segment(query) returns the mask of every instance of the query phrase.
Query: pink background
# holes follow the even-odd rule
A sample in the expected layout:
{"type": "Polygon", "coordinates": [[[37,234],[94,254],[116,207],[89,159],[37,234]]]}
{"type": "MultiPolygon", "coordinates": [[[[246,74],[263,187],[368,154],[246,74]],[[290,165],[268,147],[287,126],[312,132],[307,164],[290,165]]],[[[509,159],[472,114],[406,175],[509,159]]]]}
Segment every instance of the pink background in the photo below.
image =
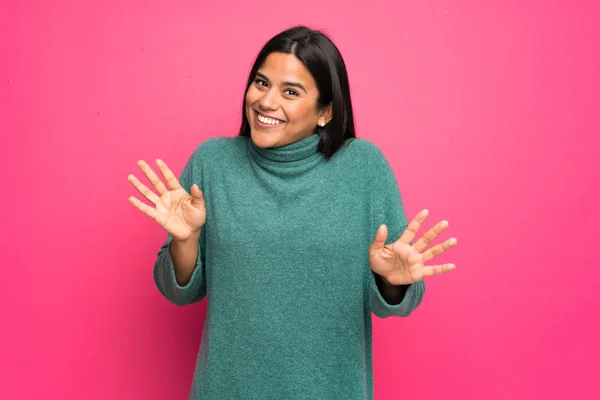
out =
{"type": "Polygon", "coordinates": [[[460,245],[439,260],[458,264],[450,275],[431,278],[423,305],[409,319],[374,319],[375,399],[598,399],[600,258],[597,254],[599,170],[598,73],[599,3],[591,1],[389,1],[355,2],[310,0],[289,4],[279,1],[227,2],[119,0],[71,1],[5,1],[0,10],[0,170],[2,174],[1,210],[0,399],[184,399],[188,394],[203,324],[206,302],[179,308],[167,302],[154,286],[151,270],[165,231],[130,205],[126,198],[137,193],[127,181],[127,173],[137,173],[136,160],[162,158],[178,173],[196,145],[212,136],[234,136],[239,125],[243,86],[253,59],[268,37],[297,23],[325,30],[339,46],[348,66],[359,136],[381,146],[396,173],[410,218],[423,208],[432,210],[427,228],[443,218],[451,222],[445,237],[457,236],[460,245]]]}

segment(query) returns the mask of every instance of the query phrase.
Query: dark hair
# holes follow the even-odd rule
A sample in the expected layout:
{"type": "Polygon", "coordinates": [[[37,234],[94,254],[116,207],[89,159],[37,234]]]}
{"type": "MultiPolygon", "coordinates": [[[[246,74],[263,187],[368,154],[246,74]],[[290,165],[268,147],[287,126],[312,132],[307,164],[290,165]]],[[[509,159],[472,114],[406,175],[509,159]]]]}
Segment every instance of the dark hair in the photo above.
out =
{"type": "MultiPolygon", "coordinates": [[[[321,134],[318,149],[328,160],[343,144],[347,138],[356,138],[347,71],[342,57],[339,51],[332,41],[322,32],[310,29],[304,26],[296,26],[278,34],[268,41],[258,55],[252,67],[244,94],[246,93],[253,81],[257,72],[270,53],[277,52],[295,55],[303,64],[314,78],[319,92],[317,103],[318,108],[322,109],[332,101],[332,120],[324,127],[316,126],[317,131],[321,134]]],[[[239,136],[250,136],[250,126],[245,114],[246,102],[244,97],[242,112],[242,121],[239,136]]]]}

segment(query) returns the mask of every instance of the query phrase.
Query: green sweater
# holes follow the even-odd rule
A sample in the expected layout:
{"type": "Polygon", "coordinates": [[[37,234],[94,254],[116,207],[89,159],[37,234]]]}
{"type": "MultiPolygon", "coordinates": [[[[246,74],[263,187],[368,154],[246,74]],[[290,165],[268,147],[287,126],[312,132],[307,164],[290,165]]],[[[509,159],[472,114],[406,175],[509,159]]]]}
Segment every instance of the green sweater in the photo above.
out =
{"type": "Polygon", "coordinates": [[[371,312],[382,318],[393,316],[408,316],[421,302],[425,289],[423,281],[410,285],[400,305],[390,305],[381,296],[368,261],[368,249],[379,226],[386,223],[389,233],[387,244],[396,241],[408,225],[396,179],[382,152],[371,142],[361,139],[351,139],[327,161],[317,150],[320,135],[316,134],[283,147],[260,149],[247,137],[217,137],[204,141],[193,153],[181,175],[181,184],[189,193],[192,182],[204,191],[207,213],[206,224],[202,227],[197,263],[189,283],[184,288],[176,283],[170,248],[170,234],[159,251],[153,277],[160,292],[175,305],[186,305],[207,298],[207,313],[189,399],[220,400],[373,399],[371,312]]]}

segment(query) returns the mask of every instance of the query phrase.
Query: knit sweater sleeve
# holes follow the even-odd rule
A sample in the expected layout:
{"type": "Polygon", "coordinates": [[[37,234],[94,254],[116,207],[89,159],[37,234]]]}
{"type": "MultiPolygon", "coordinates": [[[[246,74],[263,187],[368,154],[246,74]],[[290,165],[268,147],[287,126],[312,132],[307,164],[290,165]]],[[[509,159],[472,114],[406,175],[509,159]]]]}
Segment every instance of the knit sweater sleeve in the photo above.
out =
{"type": "MultiPolygon", "coordinates": [[[[205,297],[206,293],[205,268],[205,229],[202,227],[199,241],[196,265],[189,282],[184,286],[180,286],[176,280],[173,259],[171,253],[171,248],[172,238],[171,234],[167,234],[166,239],[158,252],[154,267],[154,280],[157,287],[161,294],[174,304],[180,306],[200,301],[205,297]]],[[[190,194],[192,183],[196,183],[203,190],[202,180],[201,159],[198,155],[198,148],[188,160],[182,172],[179,180],[182,187],[190,194]]]]}
{"type": "MultiPolygon", "coordinates": [[[[381,150],[373,145],[375,150],[370,170],[374,173],[371,179],[372,225],[371,238],[375,238],[375,233],[381,224],[385,224],[388,229],[388,238],[385,244],[390,244],[398,240],[407,227],[408,223],[397,181],[392,169],[381,150]]],[[[380,318],[395,316],[407,317],[419,306],[423,298],[425,290],[424,280],[411,284],[408,288],[402,301],[398,304],[393,305],[386,302],[379,290],[375,278],[375,274],[370,270],[369,277],[369,299],[371,311],[380,318]]]]}

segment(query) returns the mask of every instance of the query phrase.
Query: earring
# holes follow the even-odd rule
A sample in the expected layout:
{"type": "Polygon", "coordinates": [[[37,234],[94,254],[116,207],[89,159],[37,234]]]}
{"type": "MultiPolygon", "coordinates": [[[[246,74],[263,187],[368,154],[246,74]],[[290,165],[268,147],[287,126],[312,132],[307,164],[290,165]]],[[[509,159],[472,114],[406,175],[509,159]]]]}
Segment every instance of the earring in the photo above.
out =
{"type": "Polygon", "coordinates": [[[319,126],[320,125],[322,127],[324,127],[325,123],[324,122],[320,122],[319,126]]]}

